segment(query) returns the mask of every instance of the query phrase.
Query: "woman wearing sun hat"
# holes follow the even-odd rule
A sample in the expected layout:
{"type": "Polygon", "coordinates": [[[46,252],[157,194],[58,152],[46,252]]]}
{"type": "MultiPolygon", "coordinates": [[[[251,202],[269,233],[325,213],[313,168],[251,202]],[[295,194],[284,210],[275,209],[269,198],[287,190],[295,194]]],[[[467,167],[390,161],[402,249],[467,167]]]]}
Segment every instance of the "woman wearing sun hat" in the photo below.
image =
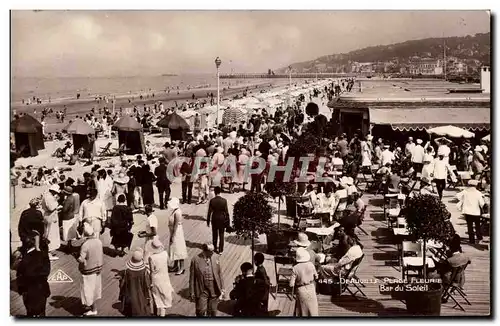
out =
{"type": "Polygon", "coordinates": [[[172,299],[173,289],[170,281],[168,265],[169,265],[169,257],[163,245],[159,239],[155,239],[152,243],[152,248],[151,255],[149,258],[149,267],[151,275],[151,287],[152,297],[157,310],[157,315],[163,317],[166,313],[166,309],[172,307],[172,299]]]}
{"type": "Polygon", "coordinates": [[[306,233],[300,232],[297,237],[297,239],[293,241],[293,244],[299,248],[303,248],[306,249],[310,256],[310,260],[311,262],[315,262],[316,256],[316,254],[311,247],[311,240],[310,242],[306,233]]]}
{"type": "Polygon", "coordinates": [[[179,199],[173,196],[169,201],[167,205],[170,212],[169,215],[169,227],[171,236],[170,239],[170,249],[169,251],[171,260],[174,261],[174,268],[176,271],[176,275],[180,275],[184,273],[184,260],[188,257],[183,228],[183,219],[182,212],[179,207],[179,199]]]}
{"type": "Polygon", "coordinates": [[[315,281],[318,277],[318,275],[314,265],[310,260],[310,253],[304,248],[298,248],[296,251],[296,265],[293,267],[292,274],[289,285],[295,288],[295,292],[297,296],[295,307],[294,316],[304,317],[317,316],[319,315],[318,303],[316,294],[315,281]]]}
{"type": "Polygon", "coordinates": [[[126,268],[120,281],[120,291],[119,298],[122,304],[122,312],[126,317],[139,316],[149,316],[151,311],[149,303],[150,299],[149,293],[150,285],[150,278],[144,260],[144,254],[142,249],[137,249],[132,254],[132,255],[126,264],[126,268]]]}

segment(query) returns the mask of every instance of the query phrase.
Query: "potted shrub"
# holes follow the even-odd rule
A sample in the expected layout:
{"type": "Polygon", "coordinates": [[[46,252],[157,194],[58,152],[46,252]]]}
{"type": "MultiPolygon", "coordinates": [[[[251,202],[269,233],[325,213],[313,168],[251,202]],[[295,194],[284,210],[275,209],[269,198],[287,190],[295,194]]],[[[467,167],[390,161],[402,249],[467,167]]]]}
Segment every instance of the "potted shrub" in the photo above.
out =
{"type": "Polygon", "coordinates": [[[243,197],[240,197],[234,206],[233,215],[233,229],[236,234],[246,239],[251,238],[252,250],[252,261],[253,263],[254,251],[254,245],[255,237],[266,232],[271,228],[272,208],[268,201],[266,194],[260,193],[247,192],[243,197]]]}
{"type": "MultiPolygon", "coordinates": [[[[274,254],[282,251],[287,248],[291,235],[290,225],[286,224],[281,224],[280,220],[281,214],[281,202],[283,201],[283,197],[287,198],[287,203],[289,201],[287,196],[295,193],[296,186],[295,182],[285,182],[277,176],[276,181],[265,184],[265,189],[272,198],[278,198],[278,224],[272,224],[272,227],[266,232],[267,244],[267,253],[274,254]]],[[[287,212],[289,207],[296,208],[295,205],[287,204],[287,212]]]]}
{"type": "MultiPolygon", "coordinates": [[[[436,197],[432,195],[419,195],[409,198],[405,210],[405,216],[409,235],[416,239],[421,239],[423,246],[423,279],[427,280],[426,265],[426,241],[431,240],[447,244],[455,232],[449,220],[451,215],[444,204],[436,197]]],[[[428,285],[427,290],[406,292],[405,297],[408,312],[414,315],[440,315],[442,288],[441,283],[422,283],[428,285]]]]}

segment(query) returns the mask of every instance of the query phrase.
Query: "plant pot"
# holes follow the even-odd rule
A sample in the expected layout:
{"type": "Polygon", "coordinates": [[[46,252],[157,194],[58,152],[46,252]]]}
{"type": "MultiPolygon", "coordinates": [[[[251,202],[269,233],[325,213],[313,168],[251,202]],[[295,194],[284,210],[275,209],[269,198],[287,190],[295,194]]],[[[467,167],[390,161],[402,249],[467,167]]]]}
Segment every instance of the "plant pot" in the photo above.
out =
{"type": "Polygon", "coordinates": [[[272,255],[281,254],[285,254],[288,250],[290,239],[293,235],[293,231],[289,225],[285,224],[281,224],[279,230],[277,230],[277,224],[274,224],[272,229],[266,233],[267,245],[267,253],[272,255]]]}
{"type": "Polygon", "coordinates": [[[297,213],[296,210],[296,204],[298,200],[301,197],[293,196],[286,196],[285,200],[286,204],[286,208],[287,216],[291,218],[295,218],[297,213]]]}
{"type": "Polygon", "coordinates": [[[437,316],[439,316],[441,308],[442,284],[438,283],[427,283],[427,291],[405,291],[405,299],[407,310],[410,315],[437,316]]]}

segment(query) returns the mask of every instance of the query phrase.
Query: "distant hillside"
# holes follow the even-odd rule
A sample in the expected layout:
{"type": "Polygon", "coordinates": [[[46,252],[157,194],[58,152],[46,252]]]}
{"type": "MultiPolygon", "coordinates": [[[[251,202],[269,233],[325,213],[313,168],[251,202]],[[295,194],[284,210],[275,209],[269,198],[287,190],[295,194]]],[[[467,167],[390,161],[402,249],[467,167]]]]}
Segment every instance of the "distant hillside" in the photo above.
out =
{"type": "MultiPolygon", "coordinates": [[[[291,64],[294,71],[301,72],[313,71],[319,68],[325,71],[346,70],[352,62],[368,63],[392,63],[400,65],[408,63],[411,59],[428,58],[443,59],[443,44],[446,43],[446,49],[447,57],[455,57],[460,60],[468,61],[472,61],[479,65],[490,64],[491,42],[490,33],[479,33],[474,36],[470,35],[463,37],[431,38],[418,40],[413,40],[390,45],[373,46],[353,51],[343,54],[338,54],[323,56],[311,61],[291,64]]],[[[286,73],[288,67],[282,67],[275,72],[279,73],[286,73]]]]}

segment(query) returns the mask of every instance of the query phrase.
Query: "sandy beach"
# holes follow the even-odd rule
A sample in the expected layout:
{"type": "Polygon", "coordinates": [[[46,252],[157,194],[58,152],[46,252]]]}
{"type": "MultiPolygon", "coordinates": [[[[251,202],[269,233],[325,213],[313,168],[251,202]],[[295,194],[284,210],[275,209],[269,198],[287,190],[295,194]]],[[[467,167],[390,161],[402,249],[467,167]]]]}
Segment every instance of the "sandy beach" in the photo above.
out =
{"type": "MultiPolygon", "coordinates": [[[[217,89],[212,87],[207,88],[191,89],[180,90],[178,95],[176,90],[172,90],[169,94],[164,91],[154,93],[155,97],[145,97],[141,100],[139,97],[141,92],[135,92],[131,94],[118,96],[116,98],[115,110],[131,108],[135,105],[140,109],[145,105],[149,106],[162,101],[165,108],[174,107],[176,101],[178,105],[184,104],[188,101],[192,102],[192,96],[194,93],[196,100],[202,101],[205,99],[209,103],[210,99],[206,93],[213,93],[216,98],[217,89]]],[[[76,98],[69,100],[61,100],[48,103],[24,105],[20,103],[11,103],[11,112],[26,113],[33,115],[40,121],[41,111],[45,108],[52,108],[55,112],[67,108],[66,122],[78,115],[84,115],[89,112],[93,107],[97,110],[106,106],[110,109],[112,109],[111,99],[107,104],[103,100],[98,103],[92,98],[85,98],[77,100],[76,98]],[[34,114],[35,109],[37,113],[34,114]]],[[[244,90],[248,90],[247,96],[257,95],[261,92],[279,88],[288,84],[288,80],[281,80],[271,79],[267,81],[252,82],[223,88],[221,85],[220,91],[222,100],[221,105],[237,95],[242,96],[244,90]]],[[[59,131],[68,123],[60,123],[56,121],[55,114],[46,117],[46,132],[51,133],[59,131]]],[[[297,83],[304,81],[295,81],[297,83]]]]}

